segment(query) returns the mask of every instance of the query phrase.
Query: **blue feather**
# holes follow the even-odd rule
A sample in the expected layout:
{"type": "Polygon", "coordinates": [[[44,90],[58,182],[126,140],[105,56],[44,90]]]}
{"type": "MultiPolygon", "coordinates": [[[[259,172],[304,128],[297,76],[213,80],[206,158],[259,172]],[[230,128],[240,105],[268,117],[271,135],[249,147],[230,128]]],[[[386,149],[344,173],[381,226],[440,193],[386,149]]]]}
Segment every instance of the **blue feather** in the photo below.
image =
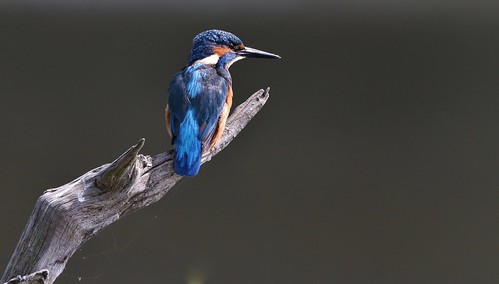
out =
{"type": "Polygon", "coordinates": [[[177,173],[182,175],[191,176],[196,175],[199,171],[202,153],[201,146],[201,142],[198,137],[199,127],[194,115],[194,109],[189,109],[183,121],[180,125],[177,138],[176,139],[182,143],[177,143],[174,166],[177,173]]]}
{"type": "Polygon", "coordinates": [[[192,66],[187,68],[186,73],[186,74],[190,75],[190,77],[187,81],[186,88],[188,97],[191,98],[189,99],[194,98],[198,95],[201,90],[202,85],[201,84],[202,77],[201,72],[196,72],[196,68],[192,66]]]}
{"type": "Polygon", "coordinates": [[[203,64],[195,64],[185,68],[175,76],[170,85],[169,92],[170,125],[172,133],[172,140],[175,151],[175,157],[174,168],[176,173],[183,175],[192,176],[198,173],[201,161],[203,151],[207,149],[216,128],[220,114],[225,103],[229,83],[224,77],[217,73],[217,69],[203,64]]]}

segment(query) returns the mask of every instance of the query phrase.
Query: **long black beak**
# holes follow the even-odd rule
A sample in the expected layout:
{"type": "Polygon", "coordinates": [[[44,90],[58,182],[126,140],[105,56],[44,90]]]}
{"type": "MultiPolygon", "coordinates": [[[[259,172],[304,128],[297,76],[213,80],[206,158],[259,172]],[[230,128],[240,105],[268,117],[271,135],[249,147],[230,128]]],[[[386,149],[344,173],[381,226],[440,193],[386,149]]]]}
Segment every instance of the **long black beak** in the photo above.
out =
{"type": "Polygon", "coordinates": [[[248,47],[245,47],[245,48],[237,52],[237,55],[242,56],[248,58],[264,58],[275,59],[279,59],[282,58],[278,55],[267,52],[252,48],[248,47]]]}

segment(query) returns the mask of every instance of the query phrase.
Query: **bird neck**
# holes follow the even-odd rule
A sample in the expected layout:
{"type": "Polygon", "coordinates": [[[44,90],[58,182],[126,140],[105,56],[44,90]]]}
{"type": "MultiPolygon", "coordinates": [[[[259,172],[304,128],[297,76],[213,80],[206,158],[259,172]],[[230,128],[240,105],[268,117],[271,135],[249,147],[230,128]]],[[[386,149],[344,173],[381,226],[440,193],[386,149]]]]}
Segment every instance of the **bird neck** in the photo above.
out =
{"type": "Polygon", "coordinates": [[[235,62],[244,58],[244,57],[239,56],[235,53],[231,52],[228,52],[219,58],[216,66],[219,67],[223,68],[227,70],[228,70],[231,65],[235,62]]]}

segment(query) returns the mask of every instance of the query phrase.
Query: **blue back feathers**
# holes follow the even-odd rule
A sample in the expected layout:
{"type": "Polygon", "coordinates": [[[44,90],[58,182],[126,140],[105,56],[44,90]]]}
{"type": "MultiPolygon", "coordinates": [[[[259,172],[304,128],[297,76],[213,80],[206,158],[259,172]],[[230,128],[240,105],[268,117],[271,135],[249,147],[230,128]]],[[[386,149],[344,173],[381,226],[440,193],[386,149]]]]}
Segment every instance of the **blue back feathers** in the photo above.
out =
{"type": "Polygon", "coordinates": [[[216,68],[201,64],[195,64],[185,68],[174,77],[170,85],[169,92],[170,125],[172,132],[172,141],[176,152],[174,166],[177,173],[182,175],[191,176],[198,174],[203,151],[210,143],[218,122],[219,116],[224,106],[230,82],[225,79],[224,76],[219,75],[216,68]]]}

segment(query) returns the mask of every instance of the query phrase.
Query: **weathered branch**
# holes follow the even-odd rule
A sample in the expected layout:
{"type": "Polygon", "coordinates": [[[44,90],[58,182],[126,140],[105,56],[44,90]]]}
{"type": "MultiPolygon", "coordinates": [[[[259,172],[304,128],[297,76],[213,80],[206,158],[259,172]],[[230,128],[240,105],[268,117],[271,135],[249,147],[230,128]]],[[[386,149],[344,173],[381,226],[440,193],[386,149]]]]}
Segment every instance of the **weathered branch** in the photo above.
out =
{"type": "MultiPolygon", "coordinates": [[[[152,157],[138,154],[145,140],[141,139],[137,145],[133,146],[113,162],[94,169],[71,182],[63,186],[45,191],[38,199],[17,246],[4,273],[0,283],[53,283],[63,270],[68,260],[81,245],[99,231],[120,218],[156,202],[166,194],[182,177],[174,173],[172,162],[172,150],[152,157]]],[[[236,108],[228,119],[223,136],[213,150],[203,157],[203,163],[209,160],[228,145],[264,105],[269,96],[269,89],[258,91],[236,108]]]]}
{"type": "Polygon", "coordinates": [[[47,283],[46,281],[48,277],[49,274],[48,270],[41,270],[28,275],[24,276],[19,275],[14,278],[10,279],[6,284],[42,284],[47,283]]]}

